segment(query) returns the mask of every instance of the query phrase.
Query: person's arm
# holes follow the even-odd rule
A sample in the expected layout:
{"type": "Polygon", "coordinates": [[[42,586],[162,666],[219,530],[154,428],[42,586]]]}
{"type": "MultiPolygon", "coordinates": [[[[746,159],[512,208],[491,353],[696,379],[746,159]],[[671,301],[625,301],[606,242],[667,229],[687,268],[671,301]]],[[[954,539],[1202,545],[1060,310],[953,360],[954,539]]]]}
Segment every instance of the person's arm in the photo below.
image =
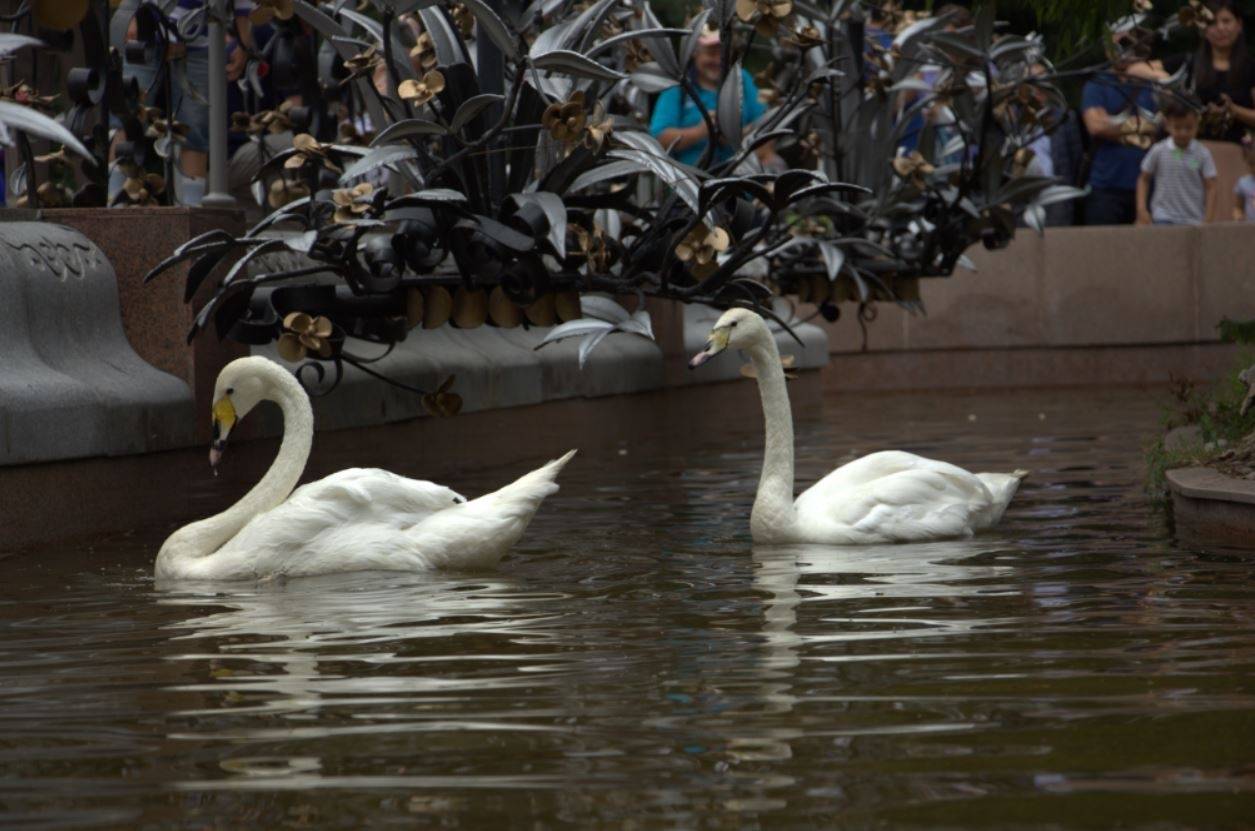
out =
{"type": "Polygon", "coordinates": [[[1148,200],[1151,175],[1144,170],[1139,176],[1136,189],[1136,225],[1147,225],[1152,224],[1152,218],[1148,206],[1148,200]]]}
{"type": "Polygon", "coordinates": [[[1164,64],[1157,60],[1144,60],[1131,63],[1124,67],[1123,72],[1128,76],[1142,80],[1155,81],[1165,80],[1170,77],[1170,73],[1164,68],[1164,64]]]}
{"type": "Polygon", "coordinates": [[[1084,85],[1081,108],[1084,127],[1091,137],[1119,143],[1122,134],[1119,125],[1113,123],[1106,105],[1107,90],[1097,82],[1092,81],[1084,85]]]}
{"type": "Polygon", "coordinates": [[[669,147],[674,150],[682,151],[708,138],[708,131],[705,121],[703,120],[694,126],[686,128],[673,127],[662,130],[657,136],[659,142],[664,148],[669,147]]]}
{"type": "Polygon", "coordinates": [[[661,93],[656,101],[650,122],[650,133],[665,147],[671,146],[673,150],[682,151],[706,139],[708,134],[705,118],[692,127],[680,127],[680,122],[683,91],[677,86],[668,89],[661,93]]]}
{"type": "Polygon", "coordinates": [[[1092,137],[1114,142],[1119,142],[1122,136],[1122,131],[1119,125],[1115,124],[1104,107],[1088,107],[1083,112],[1083,119],[1086,130],[1092,137]]]}
{"type": "Polygon", "coordinates": [[[1244,202],[1244,197],[1240,190],[1235,188],[1234,195],[1234,199],[1231,216],[1232,220],[1237,221],[1242,221],[1245,219],[1244,202]]]}
{"type": "Polygon", "coordinates": [[[249,55],[255,51],[252,22],[248,15],[248,10],[242,8],[242,4],[236,3],[234,20],[235,26],[234,35],[238,36],[238,43],[234,42],[237,38],[228,36],[228,47],[230,51],[226,68],[228,81],[236,81],[244,74],[247,64],[249,55]]]}
{"type": "MultiPolygon", "coordinates": [[[[1222,106],[1227,110],[1233,119],[1248,128],[1255,128],[1255,109],[1243,107],[1237,104],[1226,94],[1222,94],[1221,99],[1222,106]]],[[[1255,95],[1255,90],[1251,90],[1254,97],[1255,95]]]]}

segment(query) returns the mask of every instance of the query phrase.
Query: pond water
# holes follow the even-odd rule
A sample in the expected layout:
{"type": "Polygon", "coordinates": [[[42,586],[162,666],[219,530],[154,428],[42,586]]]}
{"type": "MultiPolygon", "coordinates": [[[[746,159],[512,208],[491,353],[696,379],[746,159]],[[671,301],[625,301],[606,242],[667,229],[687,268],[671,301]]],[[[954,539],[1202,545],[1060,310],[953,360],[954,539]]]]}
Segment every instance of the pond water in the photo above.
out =
{"type": "MultiPolygon", "coordinates": [[[[677,441],[649,422],[576,459],[524,539],[497,571],[486,575],[365,574],[264,584],[154,587],[150,567],[165,528],[0,559],[0,827],[147,828],[575,827],[582,828],[1250,828],[1255,822],[1255,555],[1183,545],[1141,490],[1140,445],[1157,424],[1159,395],[1139,390],[895,396],[810,395],[798,409],[799,480],[807,484],[850,455],[895,446],[979,469],[1032,469],[999,530],[967,542],[852,548],[751,546],[747,526],[761,443],[757,398],[747,382],[734,407],[704,408],[700,390],[672,396],[689,418],[677,441]]],[[[527,466],[443,479],[466,494],[491,490],[527,466]]]]}

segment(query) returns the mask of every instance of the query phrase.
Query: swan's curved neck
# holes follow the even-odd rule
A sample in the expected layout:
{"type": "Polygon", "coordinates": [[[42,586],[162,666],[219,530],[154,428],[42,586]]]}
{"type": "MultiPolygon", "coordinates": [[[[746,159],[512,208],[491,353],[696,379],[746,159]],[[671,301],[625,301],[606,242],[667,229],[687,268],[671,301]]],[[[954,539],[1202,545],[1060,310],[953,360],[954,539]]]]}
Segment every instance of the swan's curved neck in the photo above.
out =
{"type": "Polygon", "coordinates": [[[266,398],[277,403],[283,413],[284,431],[278,454],[267,472],[250,491],[226,511],[184,527],[167,542],[159,556],[159,566],[162,558],[192,559],[211,555],[236,535],[253,518],[282,504],[298,483],[309,456],[313,437],[313,413],[307,394],[289,373],[276,367],[272,379],[272,393],[266,398]]]}
{"type": "Polygon", "coordinates": [[[763,336],[748,352],[756,372],[765,421],[765,443],[763,465],[758,489],[751,516],[751,528],[755,540],[766,541],[781,538],[794,525],[794,447],[793,424],[784,371],[774,337],[766,330],[763,336]]]}

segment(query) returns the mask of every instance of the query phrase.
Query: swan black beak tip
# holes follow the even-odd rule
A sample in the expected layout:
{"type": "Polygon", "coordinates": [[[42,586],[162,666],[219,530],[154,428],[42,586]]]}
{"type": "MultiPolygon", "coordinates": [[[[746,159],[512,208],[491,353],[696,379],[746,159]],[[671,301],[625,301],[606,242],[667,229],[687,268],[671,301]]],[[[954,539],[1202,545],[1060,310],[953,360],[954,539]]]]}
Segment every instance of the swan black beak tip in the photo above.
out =
{"type": "Polygon", "coordinates": [[[209,462],[212,469],[216,472],[226,446],[225,441],[217,440],[212,443],[209,452],[209,462]]]}

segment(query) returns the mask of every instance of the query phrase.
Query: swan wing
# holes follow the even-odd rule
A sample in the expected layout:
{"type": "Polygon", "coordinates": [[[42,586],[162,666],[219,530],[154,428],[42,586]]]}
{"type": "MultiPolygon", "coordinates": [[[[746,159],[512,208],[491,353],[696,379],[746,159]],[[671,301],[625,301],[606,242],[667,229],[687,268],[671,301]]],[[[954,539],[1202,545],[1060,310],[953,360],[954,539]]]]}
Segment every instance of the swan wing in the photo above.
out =
{"type": "Polygon", "coordinates": [[[218,576],[236,578],[274,574],[297,576],[359,570],[415,570],[488,567],[496,563],[504,553],[520,537],[544,498],[557,490],[556,475],[573,456],[572,452],[473,502],[442,486],[373,469],[349,469],[297,489],[285,503],[252,519],[232,540],[214,554],[218,576]]]}
{"type": "Polygon", "coordinates": [[[988,488],[977,476],[953,465],[897,451],[871,454],[837,469],[799,496],[795,503],[799,524],[821,534],[824,529],[838,529],[865,542],[923,540],[967,536],[981,526],[992,508],[992,498],[988,488]]]}
{"type": "Polygon", "coordinates": [[[450,510],[467,501],[449,488],[428,481],[409,479],[380,469],[347,469],[298,488],[284,503],[255,517],[215,555],[219,568],[229,572],[307,574],[352,570],[413,568],[413,542],[405,533],[441,511],[450,510]]]}
{"type": "Polygon", "coordinates": [[[349,468],[299,487],[284,504],[298,507],[304,505],[316,510],[323,506],[329,506],[357,517],[362,521],[381,521],[399,525],[411,525],[428,515],[466,501],[465,497],[444,486],[429,481],[412,479],[379,469],[369,468],[349,468]]]}

